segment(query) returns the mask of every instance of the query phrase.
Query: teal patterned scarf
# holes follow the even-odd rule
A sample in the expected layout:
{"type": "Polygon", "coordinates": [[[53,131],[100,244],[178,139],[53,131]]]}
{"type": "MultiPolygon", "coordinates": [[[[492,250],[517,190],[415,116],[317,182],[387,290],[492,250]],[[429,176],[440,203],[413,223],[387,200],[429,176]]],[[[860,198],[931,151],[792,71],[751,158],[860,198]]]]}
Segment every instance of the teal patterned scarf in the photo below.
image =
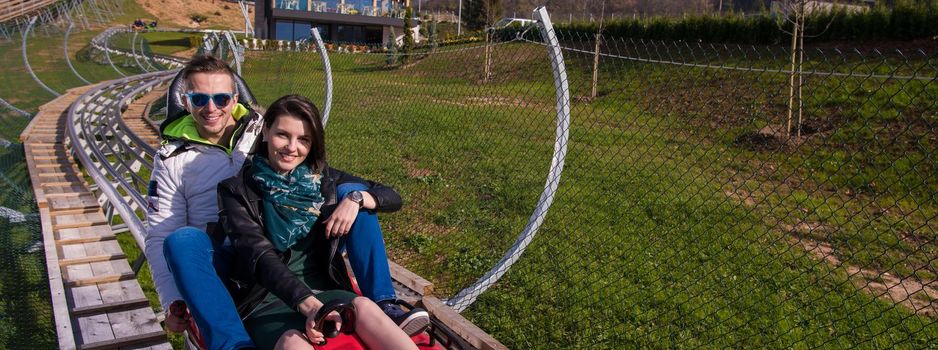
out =
{"type": "Polygon", "coordinates": [[[279,251],[285,251],[301,239],[308,235],[320,214],[320,208],[324,201],[320,191],[321,175],[311,173],[309,167],[304,164],[298,166],[286,175],[282,175],[273,170],[265,157],[255,156],[254,161],[253,178],[262,195],[262,202],[263,218],[268,237],[279,251]]]}

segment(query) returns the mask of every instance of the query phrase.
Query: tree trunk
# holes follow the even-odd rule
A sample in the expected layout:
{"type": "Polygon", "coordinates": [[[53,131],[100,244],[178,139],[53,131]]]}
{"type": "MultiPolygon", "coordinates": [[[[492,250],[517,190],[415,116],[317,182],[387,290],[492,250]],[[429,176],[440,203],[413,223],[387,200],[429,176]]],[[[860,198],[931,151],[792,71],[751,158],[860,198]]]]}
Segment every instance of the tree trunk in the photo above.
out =
{"type": "Polygon", "coordinates": [[[491,37],[490,33],[486,32],[486,44],[484,52],[484,70],[483,83],[487,83],[490,77],[491,71],[491,37]]]}
{"type": "Polygon", "coordinates": [[[798,113],[797,132],[797,136],[800,140],[801,135],[803,108],[802,90],[803,88],[803,64],[804,46],[803,42],[804,38],[803,28],[799,40],[799,56],[797,73],[798,75],[798,85],[797,83],[798,91],[798,113]]]}
{"type": "Polygon", "coordinates": [[[800,15],[795,13],[795,21],[792,35],[790,68],[790,86],[788,106],[786,130],[786,138],[790,138],[795,98],[795,85],[797,57],[797,48],[799,33],[801,22],[800,15]]]}
{"type": "Polygon", "coordinates": [[[605,2],[604,0],[602,4],[601,16],[598,30],[595,36],[595,41],[594,58],[592,76],[592,86],[590,98],[591,100],[596,98],[598,94],[598,73],[601,48],[602,38],[602,34],[604,30],[605,2]]]}
{"type": "Polygon", "coordinates": [[[591,99],[596,99],[598,92],[598,73],[600,57],[600,52],[601,46],[602,36],[601,32],[596,34],[595,38],[596,38],[594,53],[594,57],[592,75],[592,80],[591,99]]]}

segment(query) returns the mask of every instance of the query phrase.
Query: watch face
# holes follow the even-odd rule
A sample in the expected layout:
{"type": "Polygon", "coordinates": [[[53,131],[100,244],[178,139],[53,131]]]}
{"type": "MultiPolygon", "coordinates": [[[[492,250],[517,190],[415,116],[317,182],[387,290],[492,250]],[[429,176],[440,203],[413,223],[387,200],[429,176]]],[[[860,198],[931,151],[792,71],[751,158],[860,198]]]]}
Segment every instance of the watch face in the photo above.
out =
{"type": "Polygon", "coordinates": [[[356,202],[361,202],[363,199],[363,197],[360,191],[354,191],[349,194],[350,199],[351,199],[356,202]]]}

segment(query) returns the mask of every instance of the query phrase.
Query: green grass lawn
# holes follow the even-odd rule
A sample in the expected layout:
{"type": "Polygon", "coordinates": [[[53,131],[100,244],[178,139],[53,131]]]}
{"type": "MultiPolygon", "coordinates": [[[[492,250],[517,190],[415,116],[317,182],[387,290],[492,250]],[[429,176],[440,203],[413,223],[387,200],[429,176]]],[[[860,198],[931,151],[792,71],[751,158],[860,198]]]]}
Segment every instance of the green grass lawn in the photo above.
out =
{"type": "MultiPolygon", "coordinates": [[[[846,264],[929,281],[936,269],[934,230],[928,226],[935,216],[933,162],[913,162],[905,169],[902,164],[856,161],[865,155],[887,160],[897,157],[896,151],[870,145],[854,131],[873,128],[875,114],[838,125],[837,131],[819,134],[797,147],[780,150],[751,149],[736,139],[774,122],[780,97],[773,86],[786,78],[612,61],[605,62],[600,97],[592,102],[575,101],[566,166],[557,197],[536,239],[519,263],[465,314],[511,348],[582,347],[748,347],[793,348],[890,347],[918,348],[934,346],[938,328],[934,318],[914,315],[908,309],[858,290],[844,266],[836,267],[814,258],[796,242],[803,238],[832,244],[835,254],[846,264]],[[839,143],[865,144],[842,158],[866,172],[891,176],[885,191],[851,196],[842,195],[853,183],[831,178],[846,171],[809,164],[803,160],[835,162],[839,143]],[[800,236],[785,227],[818,222],[823,227],[800,236]],[[728,194],[727,190],[756,192],[754,204],[728,194]],[[877,203],[906,202],[887,213],[873,213],[877,203]],[[902,240],[900,230],[923,236],[926,243],[902,240]],[[902,187],[902,182],[926,185],[922,188],[902,187]]],[[[448,297],[475,280],[500,259],[528,221],[545,180],[554,140],[554,93],[542,46],[515,44],[495,48],[492,78],[482,85],[482,49],[434,55],[393,68],[384,67],[384,55],[330,55],[336,85],[327,138],[331,165],[399,188],[405,200],[405,209],[382,219],[391,256],[406,267],[433,281],[440,296],[448,297]]],[[[249,53],[244,75],[263,105],[286,93],[302,93],[320,105],[324,98],[321,65],[313,53],[249,53]]],[[[872,93],[883,98],[851,97],[853,82],[830,81],[810,93],[810,103],[838,103],[841,108],[860,110],[902,100],[888,97],[899,91],[917,96],[910,105],[925,103],[924,118],[934,118],[935,104],[925,99],[936,87],[888,82],[872,93]]],[[[591,58],[565,51],[573,97],[588,95],[591,58]]],[[[906,121],[923,117],[918,109],[890,107],[906,121]]],[[[933,144],[927,143],[915,152],[933,157],[933,144]]],[[[897,134],[912,139],[929,135],[910,131],[897,134]]]]}
{"type": "MultiPolygon", "coordinates": [[[[49,301],[48,281],[41,245],[37,252],[34,245],[41,233],[36,217],[22,223],[7,223],[5,218],[0,220],[3,224],[0,240],[0,299],[5,301],[0,310],[0,348],[19,349],[23,348],[50,349],[57,346],[49,301]]],[[[88,44],[91,38],[110,25],[127,25],[139,17],[147,17],[144,10],[133,0],[126,0],[123,6],[124,13],[116,18],[113,23],[105,26],[97,25],[94,30],[86,31],[76,27],[69,37],[68,48],[69,56],[78,74],[93,83],[122,77],[118,72],[129,75],[142,73],[134,61],[115,56],[111,57],[117,66],[116,70],[106,63],[103,56],[92,55],[88,44]]],[[[26,72],[22,57],[21,41],[0,42],[0,61],[5,63],[0,69],[5,81],[0,86],[0,97],[20,108],[32,113],[36,112],[39,106],[52,100],[55,96],[45,91],[26,72]]],[[[59,92],[85,84],[68,67],[63,55],[64,32],[53,32],[49,35],[37,30],[37,36],[29,38],[27,48],[29,62],[38,77],[51,88],[59,92]]],[[[9,149],[0,149],[0,206],[35,215],[36,211],[22,149],[15,146],[9,149]]],[[[7,111],[0,111],[0,138],[15,141],[30,120],[7,111]]],[[[155,306],[159,306],[148,269],[145,265],[137,279],[155,306]]],[[[130,260],[134,259],[141,254],[129,234],[119,234],[118,238],[130,260]]],[[[154,36],[155,40],[171,40],[151,48],[158,52],[174,52],[179,50],[173,36],[154,36]]],[[[172,336],[171,340],[176,348],[182,348],[182,336],[172,336]]]]}
{"type": "Polygon", "coordinates": [[[135,44],[135,51],[140,52],[141,40],[145,40],[151,52],[164,55],[171,55],[190,49],[193,42],[190,38],[201,38],[201,34],[166,32],[149,32],[145,33],[139,33],[135,43],[132,33],[124,33],[117,35],[113,38],[113,42],[116,47],[127,50],[131,50],[131,44],[135,44]]]}
{"type": "MultiPolygon", "coordinates": [[[[938,337],[937,320],[863,291],[856,284],[870,283],[848,273],[851,266],[929,282],[937,277],[936,217],[935,136],[937,86],[933,83],[810,77],[806,106],[808,120],[820,128],[800,142],[781,145],[746,141],[757,130],[783,122],[786,76],[648,64],[604,58],[598,98],[587,101],[592,57],[567,51],[566,58],[573,104],[568,153],[557,196],[535,240],[516,266],[464,314],[511,348],[631,347],[786,348],[934,348],[938,337]],[[829,244],[842,266],[822,262],[800,247],[801,240],[829,244]]],[[[327,138],[331,165],[398,188],[405,199],[405,210],[381,217],[391,258],[434,282],[438,296],[449,297],[477,279],[499,260],[528,222],[545,182],[554,142],[554,92],[543,46],[512,44],[495,47],[491,77],[483,79],[483,50],[473,49],[413,58],[396,67],[385,67],[386,56],[331,54],[335,91],[327,138]]],[[[321,105],[324,93],[318,53],[249,53],[243,74],[263,106],[286,93],[302,93],[321,105]]],[[[0,85],[0,96],[29,112],[53,98],[24,73],[19,43],[0,43],[0,72],[12,83],[0,85]]],[[[44,83],[59,91],[83,84],[64,65],[61,34],[29,42],[29,60],[44,83]]],[[[121,76],[88,51],[86,44],[97,32],[76,32],[70,37],[69,50],[78,73],[93,82],[121,76]]],[[[832,69],[886,73],[933,72],[933,58],[914,58],[910,61],[827,63],[832,69]]],[[[155,53],[184,51],[186,35],[143,33],[155,53]]],[[[1,138],[14,139],[25,118],[8,117],[1,138]]],[[[138,279],[154,305],[158,305],[146,266],[138,279]]],[[[139,74],[133,61],[112,56],[122,74],[139,74]]],[[[130,259],[140,256],[131,236],[118,235],[130,259]]],[[[141,10],[128,2],[121,24],[131,23],[141,10]]],[[[731,57],[714,57],[734,64],[747,62],[731,57]]],[[[23,241],[28,234],[10,234],[10,239],[23,241]]],[[[21,170],[7,171],[22,182],[21,170]]],[[[114,39],[117,46],[130,39],[126,36],[114,39]]]]}

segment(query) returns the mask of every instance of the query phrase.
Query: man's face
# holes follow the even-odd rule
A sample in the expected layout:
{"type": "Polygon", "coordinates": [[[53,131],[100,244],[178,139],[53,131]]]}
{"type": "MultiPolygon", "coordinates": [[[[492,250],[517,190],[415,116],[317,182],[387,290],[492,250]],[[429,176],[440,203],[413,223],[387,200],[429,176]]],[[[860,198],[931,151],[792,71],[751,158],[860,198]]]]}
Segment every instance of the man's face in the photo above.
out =
{"type": "Polygon", "coordinates": [[[230,75],[225,73],[196,73],[189,76],[189,93],[201,93],[211,95],[222,93],[232,94],[233,98],[227,105],[220,106],[210,99],[208,103],[201,107],[194,106],[189,98],[185,99],[186,107],[195,119],[200,136],[214,143],[218,143],[228,129],[234,125],[235,121],[231,113],[237,101],[237,96],[233,90],[233,81],[230,75]]]}

